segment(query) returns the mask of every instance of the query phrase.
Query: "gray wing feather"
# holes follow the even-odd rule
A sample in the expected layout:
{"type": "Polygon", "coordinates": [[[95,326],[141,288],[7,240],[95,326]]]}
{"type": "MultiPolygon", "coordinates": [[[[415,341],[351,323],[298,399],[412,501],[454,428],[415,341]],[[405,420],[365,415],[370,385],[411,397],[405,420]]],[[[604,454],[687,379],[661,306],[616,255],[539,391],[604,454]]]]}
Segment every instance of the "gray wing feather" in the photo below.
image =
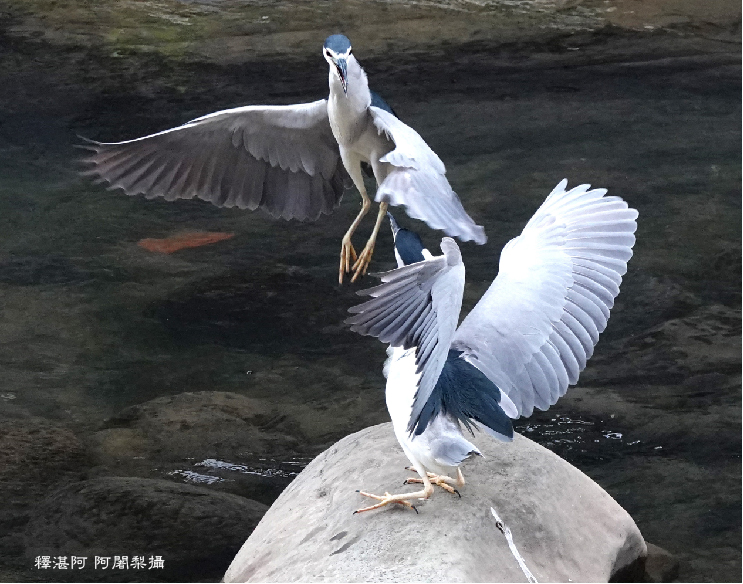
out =
{"type": "Polygon", "coordinates": [[[311,103],[286,106],[250,106],[226,110],[207,115],[175,128],[133,140],[116,143],[89,141],[84,147],[93,152],[83,161],[93,166],[83,173],[109,183],[110,190],[120,188],[130,195],[144,194],[146,198],[162,197],[169,201],[197,197],[221,207],[235,207],[252,210],[261,208],[273,216],[286,219],[313,220],[337,207],[344,191],[351,183],[341,161],[338,147],[329,124],[326,99],[311,103]]]}
{"type": "Polygon", "coordinates": [[[408,349],[415,346],[418,378],[418,387],[413,405],[408,430],[412,431],[416,425],[422,409],[431,394],[445,363],[458,320],[464,286],[465,272],[458,246],[453,239],[443,238],[441,245],[443,255],[399,268],[380,275],[383,284],[357,293],[361,295],[372,296],[371,300],[348,309],[354,315],[345,321],[354,332],[377,337],[383,342],[408,349]]]}
{"type": "MultiPolygon", "coordinates": [[[[437,463],[443,466],[454,467],[458,466],[472,454],[482,455],[478,448],[463,437],[458,422],[445,415],[436,417],[429,423],[425,434],[416,437],[416,441],[423,439],[427,439],[432,456],[437,463]]],[[[478,427],[490,429],[478,424],[478,427]]]]}
{"type": "Polygon", "coordinates": [[[454,336],[452,347],[464,352],[464,358],[483,372],[513,401],[518,415],[529,416],[535,408],[545,410],[555,403],[578,378],[606,325],[635,243],[637,211],[629,208],[621,198],[606,196],[606,189],[591,190],[588,184],[565,191],[566,181],[561,181],[529,222],[520,236],[510,241],[502,252],[498,276],[481,300],[464,320],[454,336]]]}
{"type": "Polygon", "coordinates": [[[439,158],[424,141],[417,132],[388,112],[374,106],[370,106],[373,123],[380,134],[384,133],[395,145],[394,149],[379,160],[390,164],[392,169],[377,189],[375,200],[397,206],[404,206],[407,214],[416,219],[423,220],[432,228],[444,231],[448,235],[466,241],[472,240],[479,244],[484,244],[487,240],[483,228],[479,226],[469,217],[445,176],[445,167],[439,158]]]}

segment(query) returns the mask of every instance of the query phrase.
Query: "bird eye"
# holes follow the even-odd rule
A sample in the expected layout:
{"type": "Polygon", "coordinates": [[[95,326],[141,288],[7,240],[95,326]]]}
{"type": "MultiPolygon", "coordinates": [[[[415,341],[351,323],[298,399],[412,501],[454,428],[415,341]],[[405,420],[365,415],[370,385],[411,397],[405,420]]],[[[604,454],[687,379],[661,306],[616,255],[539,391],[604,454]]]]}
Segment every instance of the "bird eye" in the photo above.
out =
{"type": "Polygon", "coordinates": [[[330,51],[328,49],[327,51],[326,49],[325,54],[327,57],[331,57],[330,51]]]}

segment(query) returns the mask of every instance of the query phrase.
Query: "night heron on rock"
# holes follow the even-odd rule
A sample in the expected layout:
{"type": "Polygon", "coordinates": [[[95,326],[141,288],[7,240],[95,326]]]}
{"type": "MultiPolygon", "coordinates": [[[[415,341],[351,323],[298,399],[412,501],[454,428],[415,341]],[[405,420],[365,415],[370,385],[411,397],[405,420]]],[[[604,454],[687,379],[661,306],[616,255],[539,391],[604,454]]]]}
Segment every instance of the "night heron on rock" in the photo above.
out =
{"type": "Polygon", "coordinates": [[[354,184],[361,194],[362,208],[341,241],[339,280],[342,284],[344,273],[355,272],[352,281],[365,273],[373,253],[377,234],[388,205],[403,205],[409,215],[464,241],[486,242],[485,231],[468,216],[446,178],[444,164],[416,132],[396,117],[390,107],[369,88],[366,74],[352,53],[350,41],[344,35],[331,35],[323,44],[323,55],[329,66],[329,98],[309,103],[280,106],[247,106],[215,112],[171,129],[129,141],[109,143],[91,141],[85,146],[94,152],[85,161],[93,165],[87,173],[131,195],[143,194],[148,198],[163,197],[167,200],[199,198],[223,207],[260,208],[277,218],[313,220],[336,209],[345,189],[354,184]],[[376,224],[364,249],[357,255],[350,239],[371,205],[362,174],[362,163],[378,184],[375,200],[381,204],[376,224]]]}
{"type": "Polygon", "coordinates": [[[498,275],[475,307],[457,328],[465,281],[465,268],[456,241],[447,237],[441,241],[442,256],[432,256],[414,233],[399,228],[391,217],[398,268],[380,275],[382,284],[359,293],[373,298],[349,310],[356,315],[346,320],[354,331],[376,337],[390,345],[384,371],[387,378],[386,400],[397,439],[420,477],[405,481],[423,483],[423,490],[395,495],[361,493],[381,502],[358,511],[368,511],[394,502],[412,507],[411,500],[429,498],[436,483],[451,492],[465,484],[459,464],[478,451],[462,431],[477,429],[507,442],[513,439],[512,419],[531,416],[534,408],[545,410],[555,403],[578,378],[606,325],[635,241],[637,212],[617,196],[605,196],[607,190],[582,185],[566,191],[567,180],[559,183],[521,232],[502,249],[498,275]]]}

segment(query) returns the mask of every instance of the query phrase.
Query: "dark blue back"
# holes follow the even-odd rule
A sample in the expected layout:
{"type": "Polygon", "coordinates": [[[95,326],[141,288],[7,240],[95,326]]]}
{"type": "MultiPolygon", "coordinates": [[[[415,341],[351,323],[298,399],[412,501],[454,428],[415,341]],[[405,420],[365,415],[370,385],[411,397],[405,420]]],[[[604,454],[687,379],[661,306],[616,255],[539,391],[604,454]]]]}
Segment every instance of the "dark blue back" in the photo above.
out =
{"type": "Polygon", "coordinates": [[[450,350],[442,372],[433,390],[420,415],[414,433],[420,435],[432,419],[441,413],[449,414],[462,423],[472,433],[471,420],[475,420],[507,438],[513,438],[512,422],[497,402],[501,398],[499,388],[474,366],[460,358],[462,351],[450,350]]]}
{"type": "Polygon", "coordinates": [[[371,98],[371,105],[377,107],[390,113],[396,117],[398,117],[396,113],[388,103],[378,94],[374,91],[370,90],[371,98]]]}
{"type": "Polygon", "coordinates": [[[424,248],[423,244],[418,234],[406,229],[400,229],[395,238],[395,247],[403,262],[406,265],[419,262],[425,260],[422,251],[424,248]]]}

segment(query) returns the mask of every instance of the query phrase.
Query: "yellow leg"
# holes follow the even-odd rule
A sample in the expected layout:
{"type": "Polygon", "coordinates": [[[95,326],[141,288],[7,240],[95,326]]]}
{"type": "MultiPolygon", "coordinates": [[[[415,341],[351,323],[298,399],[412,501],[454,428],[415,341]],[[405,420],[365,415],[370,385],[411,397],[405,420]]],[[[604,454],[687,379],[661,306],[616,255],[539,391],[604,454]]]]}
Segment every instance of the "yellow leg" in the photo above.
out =
{"type": "Polygon", "coordinates": [[[343,279],[344,273],[351,272],[351,263],[357,261],[357,254],[351,242],[351,238],[360,222],[370,209],[371,202],[364,188],[359,189],[362,199],[362,208],[352,224],[344,236],[342,242],[342,246],[340,254],[339,280],[339,284],[343,284],[343,279]]]}
{"type": "Polygon", "coordinates": [[[374,505],[356,510],[353,514],[369,511],[383,507],[391,503],[398,503],[417,511],[417,509],[409,501],[415,499],[428,499],[434,491],[433,486],[426,476],[422,481],[424,485],[424,489],[420,491],[395,495],[386,492],[384,496],[375,495],[361,491],[357,491],[362,495],[374,499],[381,501],[374,505]]]}
{"type": "Polygon", "coordinates": [[[387,213],[388,203],[382,202],[380,205],[376,222],[372,233],[366,245],[356,260],[352,267],[354,271],[354,275],[351,281],[355,282],[359,276],[365,275],[372,257],[378,233],[382,222],[387,213]]]}

